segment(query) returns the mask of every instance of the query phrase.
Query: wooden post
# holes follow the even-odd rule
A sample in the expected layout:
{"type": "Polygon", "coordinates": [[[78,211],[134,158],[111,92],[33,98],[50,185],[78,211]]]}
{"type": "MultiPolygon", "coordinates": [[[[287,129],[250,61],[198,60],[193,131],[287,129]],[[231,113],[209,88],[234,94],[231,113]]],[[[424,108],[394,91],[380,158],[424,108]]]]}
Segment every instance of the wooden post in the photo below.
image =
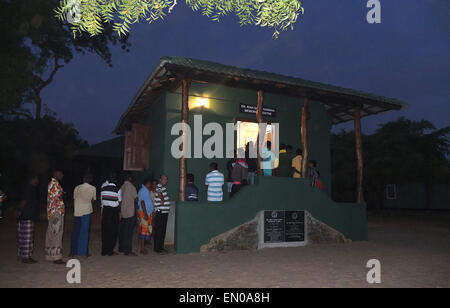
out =
{"type": "Polygon", "coordinates": [[[360,106],[355,104],[354,113],[354,120],[355,138],[356,160],[357,169],[356,188],[356,203],[364,203],[363,194],[363,164],[362,145],[362,141],[361,137],[362,135],[361,131],[360,110],[360,106]]]}
{"type": "MultiPolygon", "coordinates": [[[[256,119],[258,123],[258,124],[262,123],[262,114],[264,99],[264,92],[262,91],[258,91],[258,100],[256,114],[256,119]]],[[[257,173],[258,175],[262,175],[261,164],[261,158],[260,151],[263,149],[260,149],[260,138],[259,131],[258,129],[257,146],[256,144],[257,154],[257,173]]]]}
{"type": "Polygon", "coordinates": [[[309,157],[308,138],[307,134],[307,130],[308,102],[308,98],[304,98],[304,104],[302,108],[301,119],[301,132],[302,154],[302,164],[301,169],[303,178],[306,178],[307,174],[308,161],[309,157]]]}
{"type": "MultiPolygon", "coordinates": [[[[181,119],[182,123],[188,124],[189,120],[189,96],[190,80],[182,79],[182,100],[181,115],[181,119]]],[[[179,198],[178,196],[179,201],[185,201],[186,192],[187,176],[187,159],[184,155],[180,158],[179,169],[180,167],[179,176],[179,198]]],[[[182,150],[184,150],[184,147],[187,143],[187,135],[183,134],[182,150]]]]}

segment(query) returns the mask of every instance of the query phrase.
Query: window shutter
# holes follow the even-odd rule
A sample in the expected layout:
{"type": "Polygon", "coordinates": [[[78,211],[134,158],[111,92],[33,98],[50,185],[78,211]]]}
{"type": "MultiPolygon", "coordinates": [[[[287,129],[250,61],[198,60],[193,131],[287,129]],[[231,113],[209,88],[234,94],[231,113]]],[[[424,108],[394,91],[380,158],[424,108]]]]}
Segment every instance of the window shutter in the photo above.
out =
{"type": "Polygon", "coordinates": [[[123,169],[127,171],[141,171],[149,168],[150,150],[151,126],[146,125],[142,124],[134,123],[131,130],[125,132],[124,162],[123,169]]]}

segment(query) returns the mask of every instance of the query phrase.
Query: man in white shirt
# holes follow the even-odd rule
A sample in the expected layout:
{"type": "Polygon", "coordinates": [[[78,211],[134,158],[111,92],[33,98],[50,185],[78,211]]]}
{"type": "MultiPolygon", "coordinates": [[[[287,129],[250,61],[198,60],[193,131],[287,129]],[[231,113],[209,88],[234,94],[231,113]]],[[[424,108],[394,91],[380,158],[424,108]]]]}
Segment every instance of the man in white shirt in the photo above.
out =
{"type": "Polygon", "coordinates": [[[89,256],[88,251],[90,220],[91,215],[93,211],[92,202],[96,200],[96,188],[90,184],[92,181],[92,175],[88,174],[84,178],[84,183],[77,186],[74,190],[74,225],[72,233],[71,248],[70,256],[89,256]]]}
{"type": "Polygon", "coordinates": [[[214,162],[210,164],[210,171],[206,176],[205,183],[208,187],[207,199],[208,201],[219,202],[223,200],[223,192],[222,187],[224,184],[224,176],[221,172],[217,171],[218,167],[217,163],[214,162]]]}

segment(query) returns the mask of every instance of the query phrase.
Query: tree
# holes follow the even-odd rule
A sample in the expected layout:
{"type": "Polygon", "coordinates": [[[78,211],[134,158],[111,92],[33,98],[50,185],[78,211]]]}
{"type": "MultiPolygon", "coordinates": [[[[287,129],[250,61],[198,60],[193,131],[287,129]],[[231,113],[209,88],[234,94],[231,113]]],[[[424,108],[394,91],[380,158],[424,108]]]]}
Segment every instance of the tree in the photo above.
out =
{"type": "Polygon", "coordinates": [[[25,103],[33,103],[36,107],[35,118],[40,119],[43,106],[41,95],[42,90],[50,84],[59,70],[73,59],[75,53],[84,53],[88,52],[95,53],[109,65],[111,65],[111,53],[109,49],[109,44],[120,44],[126,51],[129,45],[126,37],[118,37],[114,33],[112,26],[106,26],[102,34],[94,37],[84,34],[73,37],[72,31],[68,25],[62,25],[54,16],[54,9],[58,4],[58,0],[3,0],[0,4],[0,31],[3,42],[0,48],[0,81],[2,85],[0,92],[0,113],[12,114],[30,117],[29,113],[19,108],[25,103]]]}
{"type": "MultiPolygon", "coordinates": [[[[27,176],[33,174],[40,175],[42,182],[42,192],[46,191],[45,186],[53,168],[60,167],[69,172],[75,168],[74,163],[74,158],[78,150],[88,146],[87,142],[80,137],[78,131],[74,128],[72,124],[66,124],[57,119],[53,116],[45,115],[40,119],[6,118],[0,116],[0,139],[2,143],[0,154],[0,170],[2,177],[6,180],[8,185],[3,188],[7,190],[10,197],[19,197],[27,176]]],[[[70,177],[68,177],[65,182],[70,181],[70,177]]]]}
{"type": "MultiPolygon", "coordinates": [[[[130,29],[130,25],[144,19],[150,23],[164,18],[166,14],[171,12],[177,4],[177,0],[62,0],[56,11],[58,18],[62,21],[67,20],[73,24],[72,30],[77,34],[86,32],[94,36],[103,32],[106,24],[114,23],[113,29],[121,35],[126,34],[130,29]]],[[[274,29],[273,37],[277,38],[280,32],[292,28],[298,17],[304,10],[299,0],[186,0],[186,4],[195,12],[199,11],[212,20],[219,22],[225,15],[235,14],[238,18],[240,26],[255,25],[274,29]]]]}
{"type": "MultiPolygon", "coordinates": [[[[449,179],[449,164],[450,144],[449,139],[450,127],[436,129],[432,123],[426,120],[414,121],[401,117],[396,121],[390,122],[380,126],[374,134],[363,136],[364,178],[364,190],[368,204],[379,209],[381,205],[381,198],[383,190],[386,184],[395,183],[399,184],[406,183],[424,183],[428,188],[428,203],[431,203],[431,185],[435,183],[446,183],[449,179]]],[[[352,132],[342,132],[332,136],[333,188],[333,196],[338,201],[353,201],[355,184],[354,147],[354,136],[352,132]]]]}

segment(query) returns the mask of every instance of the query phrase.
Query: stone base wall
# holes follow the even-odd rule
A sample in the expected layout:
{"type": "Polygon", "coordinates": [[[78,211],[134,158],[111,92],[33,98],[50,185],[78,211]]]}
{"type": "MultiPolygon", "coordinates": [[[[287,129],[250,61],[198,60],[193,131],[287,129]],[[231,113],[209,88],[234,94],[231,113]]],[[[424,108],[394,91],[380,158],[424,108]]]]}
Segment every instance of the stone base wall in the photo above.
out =
{"type": "Polygon", "coordinates": [[[330,227],[324,223],[316,219],[308,213],[305,213],[305,222],[307,225],[307,232],[308,242],[311,244],[334,243],[347,243],[352,241],[346,238],[343,234],[334,229],[330,227]]]}
{"type": "MultiPolygon", "coordinates": [[[[259,219],[260,213],[257,214],[256,218],[226,232],[212,238],[209,243],[201,246],[200,251],[201,252],[236,250],[254,250],[258,248],[259,240],[259,233],[261,220],[259,219]]],[[[307,244],[338,243],[347,243],[352,241],[347,239],[343,234],[339,232],[313,217],[305,210],[305,221],[307,244]]]]}
{"type": "Polygon", "coordinates": [[[256,218],[235,228],[219,235],[211,239],[210,243],[204,245],[200,247],[200,252],[214,251],[233,250],[250,250],[257,249],[258,245],[258,221],[256,218]]]}

